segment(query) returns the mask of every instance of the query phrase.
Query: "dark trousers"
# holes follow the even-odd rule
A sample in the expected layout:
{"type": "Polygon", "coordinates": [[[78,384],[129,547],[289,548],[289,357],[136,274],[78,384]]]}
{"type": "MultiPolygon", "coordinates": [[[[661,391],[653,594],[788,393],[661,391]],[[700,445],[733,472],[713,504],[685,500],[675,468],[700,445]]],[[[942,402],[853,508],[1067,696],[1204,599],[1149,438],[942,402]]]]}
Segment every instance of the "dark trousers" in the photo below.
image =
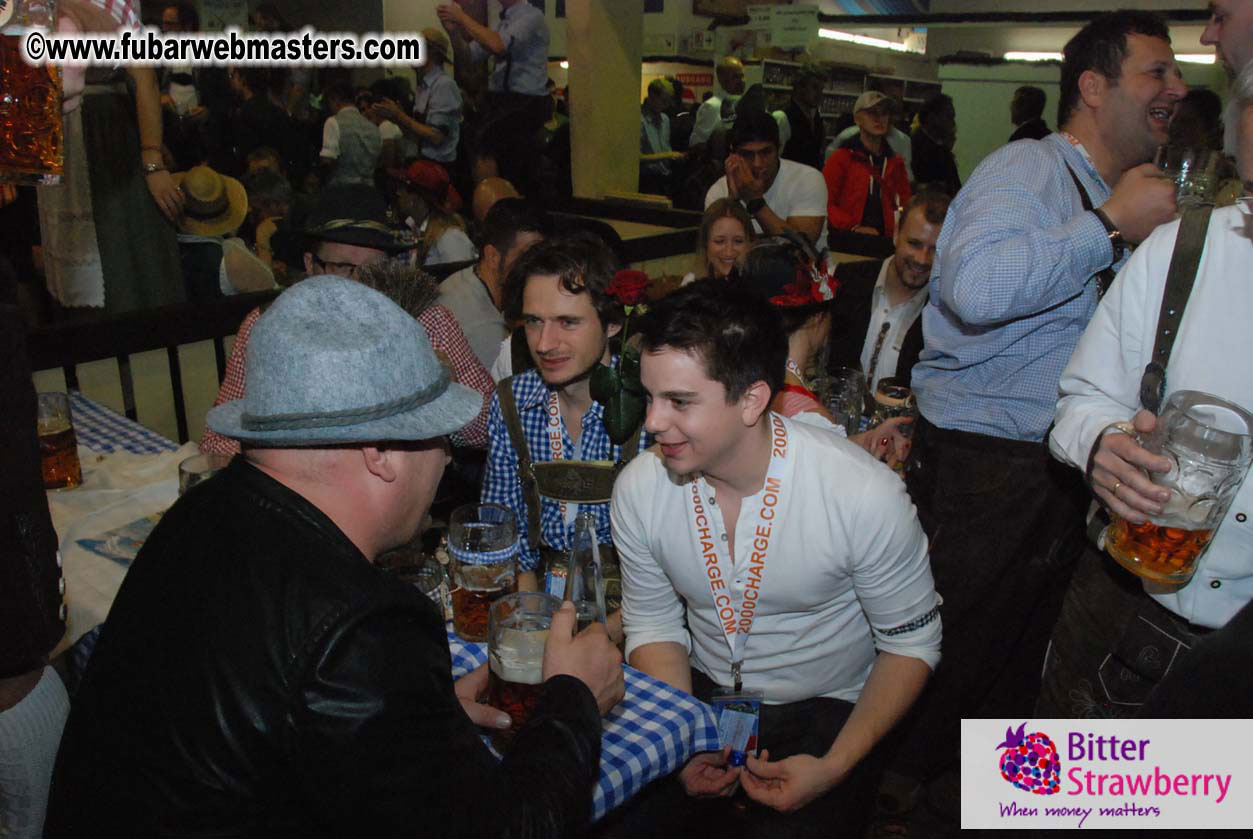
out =
{"type": "Polygon", "coordinates": [[[1086,493],[1079,474],[1052,459],[1043,443],[1022,442],[936,427],[920,417],[906,484],[930,540],[930,557],[936,588],[942,598],[942,660],[926,691],[897,734],[887,766],[910,777],[927,781],[958,761],[961,718],[1000,717],[1024,719],[1031,715],[1039,688],[1041,663],[1083,536],[1083,504],[1086,493]]]}
{"type": "Polygon", "coordinates": [[[511,182],[527,198],[539,198],[542,186],[538,177],[541,152],[540,129],[548,118],[550,99],[546,96],[532,96],[514,93],[494,92],[488,94],[483,113],[487,134],[495,138],[492,147],[495,151],[500,175],[511,182]]]}
{"type": "MultiPolygon", "coordinates": [[[[1139,578],[1116,563],[1108,555],[1089,544],[1085,549],[1064,600],[1059,620],[1054,627],[1044,666],[1043,684],[1035,715],[1044,718],[1097,718],[1136,716],[1154,688],[1166,678],[1209,630],[1189,623],[1148,597],[1139,578]]],[[[1189,686],[1179,684],[1172,701],[1187,704],[1189,686]]],[[[1213,685],[1196,684],[1189,687],[1197,692],[1213,689],[1213,685]]]]}
{"type": "MultiPolygon", "coordinates": [[[[837,836],[860,837],[873,807],[873,791],[877,778],[877,754],[872,753],[837,787],[794,813],[783,814],[752,801],[741,789],[731,798],[696,799],[688,797],[675,776],[664,777],[647,786],[638,796],[591,833],[599,839],[655,836],[734,837],[753,837],[757,839],[799,839],[837,836]]],[[[828,751],[852,710],[852,703],[822,697],[790,703],[763,706],[758,748],[769,750],[772,761],[799,754],[822,756],[828,751]]],[[[716,686],[707,676],[692,668],[693,694],[707,702],[716,686]]]]}

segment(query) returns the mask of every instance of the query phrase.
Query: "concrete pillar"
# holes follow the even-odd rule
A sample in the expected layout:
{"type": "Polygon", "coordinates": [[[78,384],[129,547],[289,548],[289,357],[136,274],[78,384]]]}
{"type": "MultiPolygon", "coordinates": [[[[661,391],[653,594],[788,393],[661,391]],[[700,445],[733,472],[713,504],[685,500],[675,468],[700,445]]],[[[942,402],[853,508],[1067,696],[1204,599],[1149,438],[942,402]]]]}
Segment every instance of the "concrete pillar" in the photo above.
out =
{"type": "Polygon", "coordinates": [[[571,126],[573,188],[577,197],[601,198],[608,190],[637,192],[639,150],[643,21],[643,0],[566,0],[571,126]]]}

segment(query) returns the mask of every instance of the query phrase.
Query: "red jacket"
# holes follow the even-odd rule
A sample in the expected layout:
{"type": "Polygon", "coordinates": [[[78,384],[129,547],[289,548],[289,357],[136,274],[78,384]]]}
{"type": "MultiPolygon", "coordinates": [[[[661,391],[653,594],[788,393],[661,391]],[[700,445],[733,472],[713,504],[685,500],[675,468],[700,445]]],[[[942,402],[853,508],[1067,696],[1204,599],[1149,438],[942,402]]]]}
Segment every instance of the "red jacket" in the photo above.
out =
{"type": "Polygon", "coordinates": [[[908,176],[903,158],[895,153],[886,159],[882,174],[876,170],[866,152],[859,148],[840,147],[828,159],[822,170],[828,191],[828,220],[832,229],[850,230],[861,224],[866,201],[870,191],[872,177],[879,180],[885,228],[884,235],[894,236],[895,212],[906,204],[911,196],[908,176]]]}

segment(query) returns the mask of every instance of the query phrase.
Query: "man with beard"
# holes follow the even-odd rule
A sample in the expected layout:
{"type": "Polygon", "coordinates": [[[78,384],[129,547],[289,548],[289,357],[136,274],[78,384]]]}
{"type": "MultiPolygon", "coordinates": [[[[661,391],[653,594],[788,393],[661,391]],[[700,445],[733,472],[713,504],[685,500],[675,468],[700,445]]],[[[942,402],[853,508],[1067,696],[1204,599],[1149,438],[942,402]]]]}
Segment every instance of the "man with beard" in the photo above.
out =
{"type": "Polygon", "coordinates": [[[1098,16],[1065,45],[1061,74],[1058,132],[1037,142],[1008,144],[984,159],[954,200],[938,243],[929,301],[923,313],[924,347],[911,379],[920,412],[907,484],[932,541],[931,561],[946,627],[945,658],[911,728],[896,767],[917,782],[950,768],[957,760],[961,717],[1029,717],[1039,685],[1041,660],[1082,538],[1085,501],[1079,476],[1053,461],[1044,442],[1056,405],[1058,379],[1109,280],[1126,259],[1125,243],[1137,244],[1175,214],[1175,186],[1151,163],[1158,145],[1164,143],[1176,102],[1186,93],[1163,20],[1153,13],[1126,10],[1098,16]]]}
{"type": "Polygon", "coordinates": [[[826,247],[827,188],[821,172],[792,160],[781,160],[779,126],[773,117],[763,111],[750,110],[739,117],[730,134],[731,152],[724,163],[725,175],[710,186],[705,197],[706,208],[722,197],[742,202],[752,219],[755,233],[768,235],[781,235],[790,230],[803,234],[822,252],[826,247]]]}
{"type": "Polygon", "coordinates": [[[947,195],[935,192],[922,192],[910,198],[895,236],[895,254],[882,262],[867,260],[841,264],[837,270],[840,287],[835,299],[828,357],[828,367],[852,367],[864,370],[872,392],[880,378],[893,377],[909,383],[913,366],[922,347],[921,313],[928,300],[928,287],[936,246],[949,203],[947,195]]]}
{"type": "MultiPolygon", "coordinates": [[[[1253,0],[1212,0],[1209,5],[1211,17],[1201,37],[1201,44],[1214,45],[1216,56],[1233,82],[1244,67],[1253,61],[1253,0]]],[[[1237,156],[1237,129],[1241,116],[1236,96],[1229,98],[1228,109],[1224,115],[1225,133],[1225,153],[1237,156]]]]}
{"type": "MultiPolygon", "coordinates": [[[[488,457],[480,500],[501,504],[516,513],[521,545],[519,587],[549,589],[561,597],[565,582],[548,571],[561,567],[572,542],[574,520],[580,511],[593,512],[602,558],[614,568],[608,500],[614,474],[603,465],[625,462],[647,446],[647,438],[640,428],[622,445],[611,442],[604,421],[604,407],[591,399],[590,377],[597,364],[613,364],[609,340],[623,329],[624,307],[606,292],[618,267],[612,252],[600,239],[587,233],[549,240],[533,245],[513,266],[506,292],[506,319],[521,323],[535,368],[499,382],[490,408],[488,457]],[[569,485],[544,464],[567,461],[571,474],[586,478],[588,468],[594,472],[589,493],[566,493],[569,485]]],[[[620,638],[620,621],[616,614],[610,618],[610,634],[620,638]]]]}

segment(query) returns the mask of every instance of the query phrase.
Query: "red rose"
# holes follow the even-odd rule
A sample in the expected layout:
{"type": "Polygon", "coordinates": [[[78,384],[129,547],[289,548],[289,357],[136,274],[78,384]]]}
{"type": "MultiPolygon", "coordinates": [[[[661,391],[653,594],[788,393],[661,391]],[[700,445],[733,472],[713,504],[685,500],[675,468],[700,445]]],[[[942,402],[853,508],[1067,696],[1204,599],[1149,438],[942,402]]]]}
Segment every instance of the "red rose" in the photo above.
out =
{"type": "Polygon", "coordinates": [[[614,276],[606,291],[612,297],[625,306],[632,306],[645,301],[647,289],[651,283],[649,276],[644,272],[636,270],[620,270],[614,276]]]}

